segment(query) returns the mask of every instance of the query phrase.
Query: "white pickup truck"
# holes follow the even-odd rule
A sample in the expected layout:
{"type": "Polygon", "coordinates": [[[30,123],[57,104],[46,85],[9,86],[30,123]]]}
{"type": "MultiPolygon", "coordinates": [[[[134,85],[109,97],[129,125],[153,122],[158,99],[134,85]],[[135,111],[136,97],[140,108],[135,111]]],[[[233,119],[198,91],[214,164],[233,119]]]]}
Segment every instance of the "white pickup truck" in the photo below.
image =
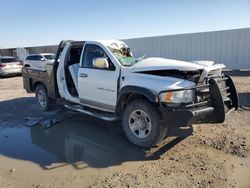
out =
{"type": "Polygon", "coordinates": [[[55,62],[46,65],[46,70],[41,70],[24,67],[22,71],[24,86],[27,92],[35,92],[38,101],[43,110],[51,110],[56,103],[61,104],[70,109],[74,110],[109,121],[118,120],[122,120],[123,127],[125,134],[130,141],[134,144],[141,147],[151,147],[157,144],[166,137],[169,126],[185,126],[195,123],[222,123],[225,119],[225,115],[238,108],[238,96],[233,82],[230,76],[223,75],[222,70],[225,66],[221,64],[214,64],[214,62],[208,61],[187,62],[175,60],[159,58],[134,58],[129,48],[124,42],[116,40],[110,40],[108,41],[62,41],[59,46],[56,57],[55,62]]]}

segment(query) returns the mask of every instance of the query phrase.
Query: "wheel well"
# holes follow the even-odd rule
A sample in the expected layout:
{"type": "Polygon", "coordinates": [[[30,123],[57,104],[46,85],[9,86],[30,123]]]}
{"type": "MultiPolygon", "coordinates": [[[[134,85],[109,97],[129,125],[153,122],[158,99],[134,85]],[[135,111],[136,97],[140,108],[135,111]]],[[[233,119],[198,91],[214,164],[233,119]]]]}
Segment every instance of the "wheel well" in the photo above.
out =
{"type": "Polygon", "coordinates": [[[47,87],[44,85],[46,84],[44,84],[41,82],[35,82],[34,86],[33,87],[34,92],[39,85],[40,85],[44,86],[44,87],[46,90],[47,92],[47,87]]]}
{"type": "Polygon", "coordinates": [[[155,103],[153,103],[145,96],[141,94],[135,93],[129,93],[127,94],[126,94],[120,99],[119,104],[117,111],[117,112],[120,116],[123,112],[128,103],[132,101],[137,99],[144,100],[149,103],[153,104],[155,103]]]}

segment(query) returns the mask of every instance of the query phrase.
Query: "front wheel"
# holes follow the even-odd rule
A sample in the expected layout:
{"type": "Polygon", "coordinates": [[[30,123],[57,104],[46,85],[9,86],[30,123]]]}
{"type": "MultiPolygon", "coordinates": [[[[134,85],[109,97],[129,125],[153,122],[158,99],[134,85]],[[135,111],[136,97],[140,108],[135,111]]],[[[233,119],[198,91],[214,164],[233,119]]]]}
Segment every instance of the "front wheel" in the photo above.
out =
{"type": "Polygon", "coordinates": [[[43,111],[48,111],[53,109],[55,105],[55,103],[54,99],[53,99],[48,96],[46,88],[42,85],[41,84],[36,87],[36,96],[37,100],[41,107],[43,111]]]}
{"type": "Polygon", "coordinates": [[[164,139],[167,133],[167,126],[161,122],[161,119],[158,110],[151,104],[143,100],[134,100],[129,103],[126,107],[123,114],[123,121],[122,119],[123,127],[124,131],[128,139],[134,144],[138,146],[146,148],[154,146],[164,139]]]}

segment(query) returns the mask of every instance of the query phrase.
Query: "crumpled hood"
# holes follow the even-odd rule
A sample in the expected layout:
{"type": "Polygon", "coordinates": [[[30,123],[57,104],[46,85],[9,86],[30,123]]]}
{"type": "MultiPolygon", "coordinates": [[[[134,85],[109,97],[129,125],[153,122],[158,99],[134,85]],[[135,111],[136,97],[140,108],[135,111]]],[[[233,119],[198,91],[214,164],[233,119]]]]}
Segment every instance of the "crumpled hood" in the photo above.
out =
{"type": "Polygon", "coordinates": [[[214,65],[214,62],[210,61],[199,61],[189,62],[176,60],[161,58],[157,58],[153,57],[151,58],[147,58],[140,61],[134,65],[130,67],[129,68],[131,72],[153,71],[156,70],[171,70],[190,71],[195,71],[200,69],[204,69],[207,73],[208,72],[215,69],[224,68],[225,66],[221,64],[218,64],[214,65]]]}

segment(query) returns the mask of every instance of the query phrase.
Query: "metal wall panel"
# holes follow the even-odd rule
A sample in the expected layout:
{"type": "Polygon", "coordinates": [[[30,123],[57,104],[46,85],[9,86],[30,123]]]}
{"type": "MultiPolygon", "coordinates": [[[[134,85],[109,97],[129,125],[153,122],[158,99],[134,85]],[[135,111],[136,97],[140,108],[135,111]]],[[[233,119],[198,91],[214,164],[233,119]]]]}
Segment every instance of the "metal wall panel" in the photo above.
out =
{"type": "Polygon", "coordinates": [[[151,37],[140,38],[132,39],[127,39],[123,40],[129,45],[133,52],[134,56],[139,57],[146,55],[146,57],[160,57],[174,59],[184,60],[188,61],[197,60],[211,60],[217,63],[221,63],[226,64],[227,68],[234,69],[250,69],[250,27],[245,29],[240,29],[220,31],[186,34],[174,35],[151,37]]]}

